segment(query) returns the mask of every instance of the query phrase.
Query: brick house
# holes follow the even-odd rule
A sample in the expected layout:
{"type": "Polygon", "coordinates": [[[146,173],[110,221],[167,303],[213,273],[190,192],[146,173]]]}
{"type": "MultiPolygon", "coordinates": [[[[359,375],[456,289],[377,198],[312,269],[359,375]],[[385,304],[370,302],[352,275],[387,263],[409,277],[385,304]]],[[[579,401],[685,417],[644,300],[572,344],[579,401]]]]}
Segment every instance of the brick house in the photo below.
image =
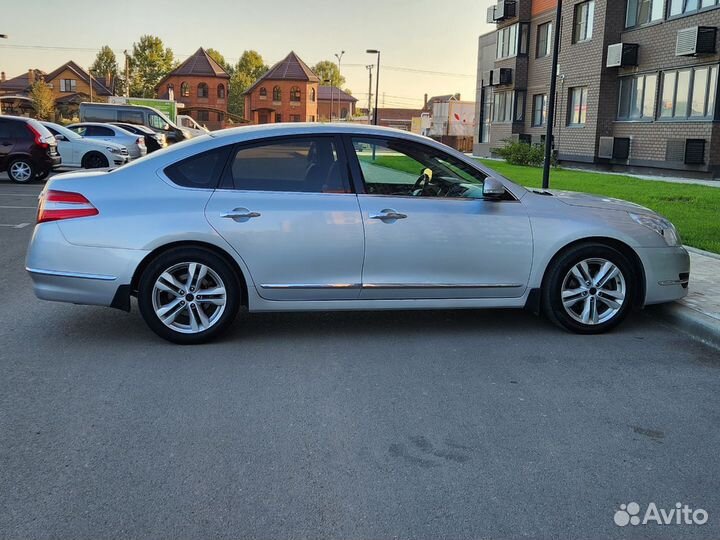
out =
{"type": "Polygon", "coordinates": [[[163,99],[173,99],[185,106],[177,111],[189,115],[199,123],[212,130],[223,128],[226,120],[230,76],[202,47],[162,79],[156,87],[157,97],[163,99]]]}
{"type": "Polygon", "coordinates": [[[248,89],[244,92],[245,106],[245,119],[254,124],[259,124],[279,122],[316,122],[318,117],[318,88],[319,78],[294,52],[290,52],[284,59],[274,65],[248,89]]]}
{"type": "MultiPolygon", "coordinates": [[[[720,25],[720,0],[685,2],[674,0],[562,0],[563,10],[554,131],[554,146],[560,160],[620,170],[672,171],[720,179],[720,120],[717,82],[720,65],[717,42],[717,29],[720,25]],[[691,49],[685,49],[689,38],[691,49]]],[[[497,24],[497,31],[479,37],[477,105],[478,128],[475,134],[474,153],[486,156],[505,139],[544,143],[556,0],[517,0],[492,5],[487,16],[497,24]]]]}
{"type": "Polygon", "coordinates": [[[332,119],[345,119],[354,117],[357,98],[343,91],[339,88],[334,86],[320,86],[318,89],[318,118],[321,120],[331,120],[331,106],[332,108],[332,119]]]}

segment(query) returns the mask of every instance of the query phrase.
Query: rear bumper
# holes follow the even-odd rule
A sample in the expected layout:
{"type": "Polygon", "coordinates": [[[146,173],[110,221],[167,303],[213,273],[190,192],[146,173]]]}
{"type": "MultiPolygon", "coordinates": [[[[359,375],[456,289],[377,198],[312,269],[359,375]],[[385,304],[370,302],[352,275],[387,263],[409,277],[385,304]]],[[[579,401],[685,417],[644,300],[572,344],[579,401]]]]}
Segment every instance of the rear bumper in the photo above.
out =
{"type": "Polygon", "coordinates": [[[134,250],[81,246],[67,242],[57,223],[52,222],[36,225],[28,250],[26,261],[26,268],[32,280],[35,294],[40,299],[81,304],[111,306],[120,287],[129,285],[135,270],[140,262],[148,252],[143,250],[134,250]]]}
{"type": "Polygon", "coordinates": [[[641,259],[645,271],[646,285],[645,305],[655,304],[673,301],[685,297],[688,293],[688,289],[690,266],[690,260],[688,252],[682,247],[655,248],[640,248],[636,250],[641,259]]]}

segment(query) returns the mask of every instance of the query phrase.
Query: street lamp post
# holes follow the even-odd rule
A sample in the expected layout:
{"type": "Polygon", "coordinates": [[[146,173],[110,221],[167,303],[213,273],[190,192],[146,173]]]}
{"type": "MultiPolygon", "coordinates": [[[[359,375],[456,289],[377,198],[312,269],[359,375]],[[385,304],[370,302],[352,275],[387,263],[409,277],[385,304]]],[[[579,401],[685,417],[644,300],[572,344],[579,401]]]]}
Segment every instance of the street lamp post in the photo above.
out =
{"type": "Polygon", "coordinates": [[[371,118],[370,113],[372,106],[372,71],[375,65],[369,64],[371,65],[366,65],[366,69],[368,69],[369,75],[368,99],[368,124],[371,124],[371,118]]]}
{"type": "Polygon", "coordinates": [[[332,84],[332,80],[330,79],[323,79],[322,82],[330,86],[331,88],[331,101],[329,115],[329,121],[332,122],[333,101],[332,84]]]}
{"type": "Polygon", "coordinates": [[[374,116],[373,121],[374,125],[378,125],[378,103],[379,85],[380,63],[380,51],[376,49],[369,49],[365,51],[369,54],[376,54],[377,56],[376,67],[377,65],[376,78],[376,84],[375,101],[374,116]]]}
{"type": "MultiPolygon", "coordinates": [[[[337,58],[338,64],[338,74],[340,77],[340,69],[342,56],[343,56],[345,52],[343,49],[339,54],[335,52],[335,57],[337,58]]],[[[338,92],[338,115],[335,116],[339,118],[339,112],[340,108],[339,104],[340,98],[340,92],[338,92]]],[[[331,97],[334,91],[334,85],[331,85],[331,97]]],[[[331,118],[332,116],[332,108],[331,110],[331,118]]],[[[339,87],[338,90],[340,90],[339,87]]]]}
{"type": "Polygon", "coordinates": [[[557,1],[556,18],[553,37],[554,41],[549,93],[548,98],[548,109],[545,145],[545,154],[543,168],[542,188],[546,190],[549,186],[550,165],[551,155],[553,144],[553,126],[555,119],[555,101],[560,38],[560,31],[562,8],[562,0],[557,1]]]}

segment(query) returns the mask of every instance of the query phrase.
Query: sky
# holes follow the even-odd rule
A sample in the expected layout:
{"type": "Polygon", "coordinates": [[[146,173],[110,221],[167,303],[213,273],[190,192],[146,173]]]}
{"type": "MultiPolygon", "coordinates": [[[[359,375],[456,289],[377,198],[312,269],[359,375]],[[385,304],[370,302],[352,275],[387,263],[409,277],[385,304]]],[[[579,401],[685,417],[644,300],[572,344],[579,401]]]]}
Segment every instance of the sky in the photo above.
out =
{"type": "Polygon", "coordinates": [[[122,63],[122,50],[129,49],[144,33],[159,36],[181,61],[200,47],[217,49],[233,64],[246,49],[256,49],[270,65],[280,60],[293,50],[310,66],[321,60],[333,60],[342,50],[341,72],[346,78],[346,85],[363,106],[367,104],[368,72],[365,65],[375,63],[375,55],[366,54],[366,49],[379,49],[381,53],[380,74],[380,104],[389,107],[422,107],[424,93],[431,95],[460,93],[463,100],[475,101],[475,91],[478,35],[492,30],[484,18],[491,0],[256,0],[124,0],[117,2],[90,0],[26,0],[22,2],[7,2],[0,11],[0,34],[8,34],[9,39],[0,39],[0,69],[9,78],[33,68],[50,71],[71,59],[87,69],[102,45],[109,45],[122,63]]]}

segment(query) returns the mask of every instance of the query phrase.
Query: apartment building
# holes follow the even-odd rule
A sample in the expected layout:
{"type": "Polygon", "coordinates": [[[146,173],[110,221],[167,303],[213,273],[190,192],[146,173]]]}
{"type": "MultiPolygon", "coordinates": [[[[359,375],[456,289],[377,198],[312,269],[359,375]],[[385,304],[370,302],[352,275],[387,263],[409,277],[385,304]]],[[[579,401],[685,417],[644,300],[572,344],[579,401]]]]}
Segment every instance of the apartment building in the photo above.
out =
{"type": "MultiPolygon", "coordinates": [[[[553,145],[561,162],[581,163],[618,170],[633,170],[720,178],[720,112],[717,106],[718,96],[720,0],[563,0],[553,145]]],[[[479,38],[477,127],[473,151],[478,155],[489,155],[506,140],[544,144],[557,0],[501,0],[488,9],[488,21],[496,25],[496,30],[479,38]]]]}

